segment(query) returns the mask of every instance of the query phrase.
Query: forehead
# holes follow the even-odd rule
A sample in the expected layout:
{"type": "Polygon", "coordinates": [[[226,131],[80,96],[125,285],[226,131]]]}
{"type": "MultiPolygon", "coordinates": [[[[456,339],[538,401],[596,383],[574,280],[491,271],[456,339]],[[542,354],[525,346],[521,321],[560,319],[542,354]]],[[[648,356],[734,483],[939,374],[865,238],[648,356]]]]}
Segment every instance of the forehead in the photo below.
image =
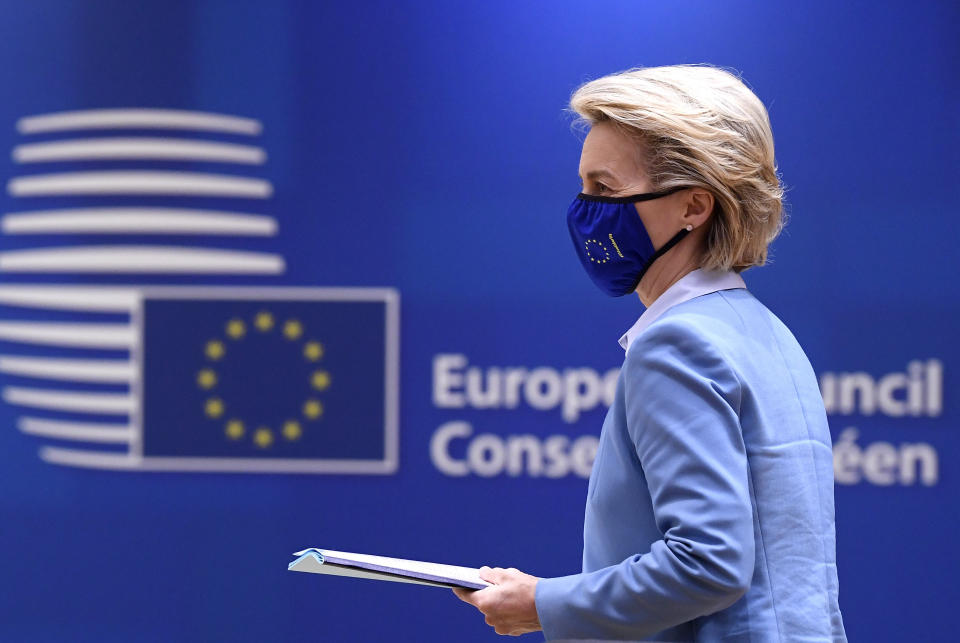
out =
{"type": "Polygon", "coordinates": [[[592,126],[583,143],[579,169],[581,178],[590,178],[602,175],[611,175],[623,179],[635,178],[643,172],[641,158],[641,147],[637,140],[632,138],[611,124],[604,122],[592,126]]]}

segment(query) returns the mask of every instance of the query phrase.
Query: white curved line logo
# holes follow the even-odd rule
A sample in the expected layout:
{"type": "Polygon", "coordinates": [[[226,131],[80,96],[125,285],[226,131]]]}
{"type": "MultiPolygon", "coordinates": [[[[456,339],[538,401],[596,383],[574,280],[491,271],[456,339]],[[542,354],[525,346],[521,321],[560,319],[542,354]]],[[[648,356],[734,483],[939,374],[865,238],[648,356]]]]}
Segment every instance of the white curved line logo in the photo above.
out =
{"type": "MultiPolygon", "coordinates": [[[[3,402],[20,410],[19,431],[41,440],[40,457],[48,462],[82,467],[133,470],[343,473],[393,473],[397,467],[398,294],[390,288],[195,286],[11,283],[0,286],[0,308],[21,312],[0,315],[0,342],[17,350],[0,355],[0,371],[7,380],[0,391],[3,402]],[[307,396],[302,404],[271,407],[271,398],[235,394],[271,367],[283,372],[303,370],[309,377],[282,385],[280,392],[302,385],[307,396]],[[377,392],[383,405],[347,403],[369,389],[377,392]],[[349,352],[356,341],[374,349],[361,356],[349,352]],[[220,347],[216,354],[195,350],[216,341],[220,347]],[[202,377],[183,369],[197,359],[202,377]],[[278,326],[259,323],[275,314],[278,326]],[[265,353],[255,342],[273,342],[265,353]],[[176,433],[184,423],[195,433],[176,433]],[[349,363],[365,364],[361,369],[344,368],[349,363]],[[185,377],[166,377],[180,368],[185,377]],[[230,336],[222,333],[220,312],[230,336]],[[270,361],[282,353],[283,365],[270,361]],[[208,339],[218,331],[225,339],[208,339]],[[337,325],[340,315],[351,322],[337,325]]],[[[218,135],[257,137],[264,128],[256,119],[204,112],[143,108],[120,108],[60,112],[20,118],[15,128],[23,136],[63,134],[62,140],[23,141],[14,146],[11,157],[22,170],[7,180],[7,195],[26,206],[0,216],[0,234],[31,242],[0,252],[0,275],[62,275],[72,282],[101,274],[133,280],[140,276],[278,276],[287,270],[283,256],[274,250],[204,246],[203,237],[247,239],[246,245],[275,243],[279,222],[268,212],[274,185],[266,178],[248,175],[267,164],[267,152],[259,145],[200,138],[218,135]],[[181,244],[131,242],[130,236],[182,236],[181,244]],[[127,130],[170,130],[170,136],[143,136],[127,130]],[[223,166],[245,167],[243,176],[224,173],[223,166]],[[198,164],[216,164],[216,171],[198,171],[198,164]],[[93,243],[77,243],[86,234],[93,243]]]]}

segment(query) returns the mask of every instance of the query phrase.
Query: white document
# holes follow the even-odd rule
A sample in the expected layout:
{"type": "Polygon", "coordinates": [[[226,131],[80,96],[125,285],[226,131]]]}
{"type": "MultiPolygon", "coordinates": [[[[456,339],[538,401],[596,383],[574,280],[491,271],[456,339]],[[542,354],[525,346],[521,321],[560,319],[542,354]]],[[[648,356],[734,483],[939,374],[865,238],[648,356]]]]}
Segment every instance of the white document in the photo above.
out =
{"type": "Polygon", "coordinates": [[[288,565],[289,570],[294,571],[325,574],[444,587],[455,587],[471,589],[481,589],[490,585],[479,577],[479,569],[458,566],[322,549],[310,548],[294,553],[298,558],[288,565]]]}

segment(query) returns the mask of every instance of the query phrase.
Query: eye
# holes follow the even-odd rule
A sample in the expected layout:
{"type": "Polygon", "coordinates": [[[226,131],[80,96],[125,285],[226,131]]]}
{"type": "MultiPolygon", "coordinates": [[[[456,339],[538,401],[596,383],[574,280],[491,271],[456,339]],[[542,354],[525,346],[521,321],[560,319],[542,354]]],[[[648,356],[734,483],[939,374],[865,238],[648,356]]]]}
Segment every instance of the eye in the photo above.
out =
{"type": "Polygon", "coordinates": [[[582,179],[579,181],[581,192],[588,194],[601,195],[609,194],[616,191],[600,181],[594,180],[589,180],[585,183],[582,179]]]}

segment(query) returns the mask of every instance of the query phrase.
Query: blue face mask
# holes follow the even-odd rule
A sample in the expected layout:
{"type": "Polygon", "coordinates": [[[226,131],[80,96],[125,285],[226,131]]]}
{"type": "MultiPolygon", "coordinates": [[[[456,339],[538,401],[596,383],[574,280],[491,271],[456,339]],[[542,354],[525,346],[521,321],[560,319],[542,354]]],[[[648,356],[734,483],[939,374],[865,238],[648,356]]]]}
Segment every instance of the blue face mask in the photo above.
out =
{"type": "Polygon", "coordinates": [[[594,196],[581,193],[576,196],[567,213],[568,226],[578,257],[590,277],[598,287],[610,296],[621,296],[634,292],[644,274],[654,261],[674,246],[688,234],[689,230],[683,229],[656,251],[633,203],[661,198],[687,188],[680,186],[657,192],[621,197],[594,196]]]}

